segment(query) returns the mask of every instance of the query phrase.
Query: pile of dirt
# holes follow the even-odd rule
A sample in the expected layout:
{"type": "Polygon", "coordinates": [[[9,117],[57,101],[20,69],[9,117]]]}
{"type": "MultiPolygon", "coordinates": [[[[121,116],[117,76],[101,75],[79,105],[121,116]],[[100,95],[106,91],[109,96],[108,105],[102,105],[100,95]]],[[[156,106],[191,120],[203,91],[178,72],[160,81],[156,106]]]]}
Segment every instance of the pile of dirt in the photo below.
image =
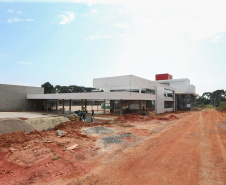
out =
{"type": "Polygon", "coordinates": [[[131,121],[129,122],[140,121],[145,121],[155,118],[152,116],[147,116],[135,115],[127,114],[125,115],[124,115],[115,119],[116,122],[124,122],[131,121]]]}
{"type": "Polygon", "coordinates": [[[0,135],[0,147],[9,147],[16,143],[17,144],[21,143],[22,145],[25,142],[37,139],[40,139],[46,136],[48,134],[45,132],[40,132],[35,130],[35,131],[30,132],[32,133],[27,134],[23,131],[14,132],[6,134],[4,134],[0,135]]]}
{"type": "Polygon", "coordinates": [[[171,115],[167,118],[169,118],[169,120],[175,120],[179,119],[177,116],[171,115]]]}
{"type": "Polygon", "coordinates": [[[161,116],[147,116],[135,115],[127,114],[125,115],[124,115],[115,119],[116,122],[129,122],[127,121],[132,122],[137,121],[141,122],[142,121],[146,122],[144,121],[155,120],[159,120],[166,121],[179,119],[179,118],[173,115],[167,116],[169,117],[161,116]]]}
{"type": "Polygon", "coordinates": [[[14,118],[2,118],[4,119],[0,119],[0,134],[13,133],[11,132],[24,131],[26,133],[30,133],[32,131],[36,130],[36,128],[22,120],[14,118]]]}
{"type": "Polygon", "coordinates": [[[58,117],[54,117],[40,118],[34,118],[26,120],[26,122],[34,127],[38,130],[40,131],[45,130],[49,128],[52,128],[61,123],[67,121],[69,121],[69,119],[62,116],[58,117]]]}
{"type": "Polygon", "coordinates": [[[97,126],[106,125],[104,126],[108,125],[112,125],[108,122],[110,121],[106,121],[98,123],[85,123],[81,121],[68,121],[61,123],[53,128],[55,130],[65,130],[63,131],[77,129],[84,127],[90,127],[97,126]]]}

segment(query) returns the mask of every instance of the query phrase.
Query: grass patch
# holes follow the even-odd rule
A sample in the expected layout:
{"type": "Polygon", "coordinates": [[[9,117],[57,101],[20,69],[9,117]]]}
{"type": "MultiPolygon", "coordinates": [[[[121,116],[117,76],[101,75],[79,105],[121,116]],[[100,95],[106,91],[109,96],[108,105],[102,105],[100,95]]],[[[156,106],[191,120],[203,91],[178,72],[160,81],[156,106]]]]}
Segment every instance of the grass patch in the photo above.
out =
{"type": "Polygon", "coordinates": [[[55,158],[52,158],[53,162],[54,161],[60,158],[59,156],[55,158]]]}
{"type": "Polygon", "coordinates": [[[125,125],[121,125],[123,124],[119,125],[119,126],[124,127],[136,127],[134,126],[129,124],[125,125]]]}

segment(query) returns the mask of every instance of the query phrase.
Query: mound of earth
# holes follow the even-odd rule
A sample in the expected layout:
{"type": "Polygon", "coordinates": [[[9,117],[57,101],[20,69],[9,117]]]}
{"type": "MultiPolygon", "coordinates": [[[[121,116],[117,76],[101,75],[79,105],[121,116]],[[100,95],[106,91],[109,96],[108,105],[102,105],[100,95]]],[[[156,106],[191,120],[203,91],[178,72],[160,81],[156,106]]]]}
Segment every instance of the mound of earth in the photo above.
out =
{"type": "Polygon", "coordinates": [[[19,119],[13,118],[2,118],[4,119],[0,119],[0,134],[13,133],[11,132],[24,131],[26,133],[31,133],[29,132],[33,131],[37,129],[35,127],[31,125],[26,122],[19,119]]]}
{"type": "Polygon", "coordinates": [[[69,119],[62,116],[60,117],[55,117],[39,118],[34,118],[26,120],[27,123],[34,127],[38,130],[40,131],[45,130],[49,128],[53,128],[59,124],[63,122],[69,121],[69,119]]]}
{"type": "Polygon", "coordinates": [[[134,122],[138,121],[141,122],[145,122],[151,120],[160,120],[164,121],[175,120],[180,119],[177,116],[171,115],[168,117],[162,116],[164,115],[158,116],[154,116],[146,115],[148,116],[136,115],[135,115],[128,114],[124,115],[115,119],[115,121],[126,122],[134,122]]]}

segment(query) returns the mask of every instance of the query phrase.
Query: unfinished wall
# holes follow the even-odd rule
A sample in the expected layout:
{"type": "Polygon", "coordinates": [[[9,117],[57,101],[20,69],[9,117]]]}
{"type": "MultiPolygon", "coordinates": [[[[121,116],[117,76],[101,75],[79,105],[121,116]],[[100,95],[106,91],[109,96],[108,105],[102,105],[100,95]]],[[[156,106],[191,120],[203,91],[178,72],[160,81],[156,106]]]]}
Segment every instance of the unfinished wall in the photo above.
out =
{"type": "Polygon", "coordinates": [[[156,113],[163,113],[167,111],[170,112],[175,110],[175,92],[173,97],[165,97],[164,94],[164,87],[157,86],[156,89],[157,93],[156,100],[156,105],[155,109],[156,113]],[[170,101],[174,102],[174,104],[173,108],[164,108],[164,102],[166,101],[170,101]]]}
{"type": "Polygon", "coordinates": [[[27,94],[44,94],[44,88],[38,87],[23,86],[13,85],[0,84],[0,111],[19,111],[30,110],[34,110],[35,108],[34,102],[27,100],[27,94]]]}

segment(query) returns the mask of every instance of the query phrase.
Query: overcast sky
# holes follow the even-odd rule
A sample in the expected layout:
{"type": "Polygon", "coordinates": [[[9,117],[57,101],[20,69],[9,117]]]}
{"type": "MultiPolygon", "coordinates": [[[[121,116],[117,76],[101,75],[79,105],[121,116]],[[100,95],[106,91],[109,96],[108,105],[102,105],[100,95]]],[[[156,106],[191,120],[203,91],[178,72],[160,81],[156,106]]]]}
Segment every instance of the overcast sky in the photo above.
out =
{"type": "Polygon", "coordinates": [[[0,0],[0,83],[39,86],[47,81],[54,85],[79,85],[91,87],[93,78],[123,75],[134,75],[155,81],[155,74],[168,73],[172,75],[174,79],[181,78],[190,78],[191,84],[195,85],[198,94],[219,89],[226,89],[226,19],[226,0],[203,1],[199,0],[136,0],[70,0],[66,1],[48,0],[38,1],[32,0],[0,0]]]}

